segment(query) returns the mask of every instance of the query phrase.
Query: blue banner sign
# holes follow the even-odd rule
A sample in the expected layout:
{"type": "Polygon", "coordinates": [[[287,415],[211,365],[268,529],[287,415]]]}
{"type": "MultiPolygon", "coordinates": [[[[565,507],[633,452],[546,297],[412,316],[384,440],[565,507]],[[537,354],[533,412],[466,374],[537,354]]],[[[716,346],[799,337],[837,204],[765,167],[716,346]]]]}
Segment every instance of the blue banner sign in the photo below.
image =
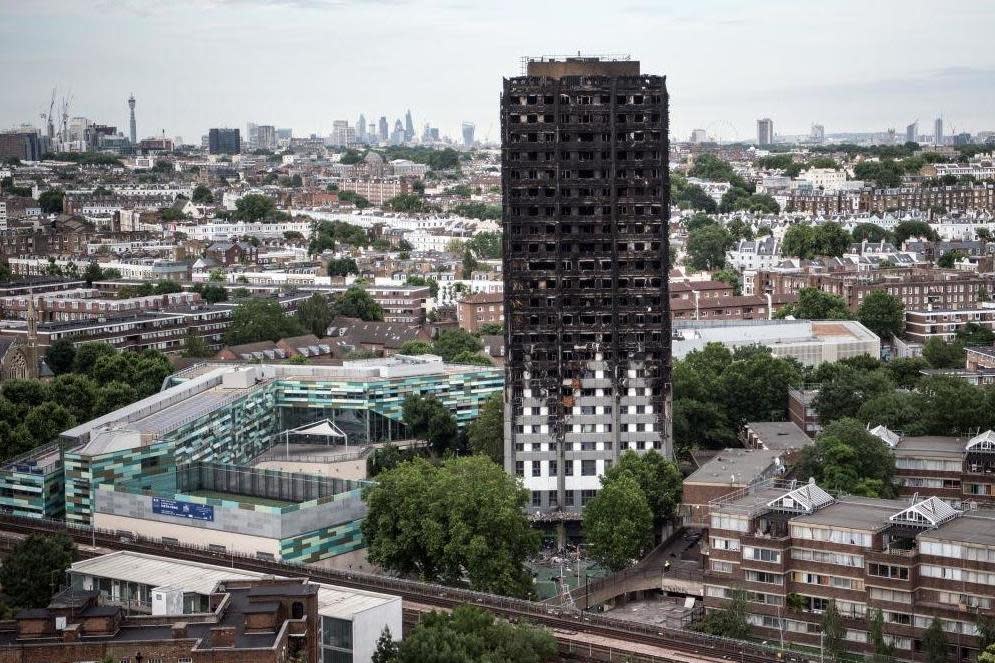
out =
{"type": "Polygon", "coordinates": [[[154,497],[152,499],[152,513],[193,520],[210,521],[214,521],[214,506],[193,503],[182,501],[165,499],[154,497]]]}

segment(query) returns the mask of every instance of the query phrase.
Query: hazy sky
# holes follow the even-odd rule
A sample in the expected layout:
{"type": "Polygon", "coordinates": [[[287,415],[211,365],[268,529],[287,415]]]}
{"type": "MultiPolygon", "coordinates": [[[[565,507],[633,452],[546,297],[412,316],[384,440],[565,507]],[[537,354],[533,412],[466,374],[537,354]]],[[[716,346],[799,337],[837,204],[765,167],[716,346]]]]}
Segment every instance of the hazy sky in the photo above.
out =
{"type": "Polygon", "coordinates": [[[672,135],[682,139],[694,128],[705,128],[726,138],[755,136],[755,118],[770,115],[779,134],[807,133],[812,122],[824,124],[827,132],[899,129],[918,117],[922,131],[931,131],[933,118],[942,112],[947,131],[995,129],[995,3],[990,0],[681,0],[504,0],[500,2],[369,0],[0,0],[0,67],[4,82],[0,108],[0,127],[39,122],[54,87],[73,94],[71,113],[127,130],[127,95],[136,94],[139,137],[161,132],[194,142],[212,126],[244,126],[247,121],[293,128],[296,135],[330,132],[333,119],[400,117],[410,106],[418,133],[426,121],[455,137],[462,119],[476,122],[479,138],[499,138],[497,110],[502,76],[517,75],[522,55],[627,53],[643,62],[643,72],[667,74],[671,99],[672,135]]]}

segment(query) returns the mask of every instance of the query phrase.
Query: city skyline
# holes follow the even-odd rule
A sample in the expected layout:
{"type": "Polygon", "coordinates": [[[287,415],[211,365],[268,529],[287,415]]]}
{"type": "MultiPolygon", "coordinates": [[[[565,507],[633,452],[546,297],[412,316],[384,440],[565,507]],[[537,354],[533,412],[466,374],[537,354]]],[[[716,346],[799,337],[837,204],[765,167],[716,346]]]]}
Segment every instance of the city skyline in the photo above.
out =
{"type": "Polygon", "coordinates": [[[427,121],[458,141],[462,121],[474,122],[479,141],[498,141],[498,120],[495,101],[501,77],[517,76],[520,56],[571,53],[625,53],[666,75],[673,93],[672,136],[683,141],[698,127],[726,139],[752,140],[758,117],[771,117],[779,135],[806,135],[814,122],[826,126],[826,133],[898,131],[918,117],[924,125],[943,114],[946,133],[995,129],[995,52],[967,52],[957,46],[984,39],[995,24],[995,9],[969,5],[946,6],[941,13],[926,2],[851,5],[853,11],[796,5],[778,0],[756,5],[716,0],[689,7],[676,3],[627,3],[614,12],[607,32],[593,4],[550,3],[530,9],[534,20],[521,24],[519,10],[451,3],[353,2],[314,0],[227,0],[167,3],[105,0],[97,13],[72,3],[45,0],[25,6],[11,4],[0,9],[0,60],[21,75],[12,78],[0,115],[1,126],[37,125],[54,86],[73,95],[72,113],[127,130],[129,93],[143,100],[138,138],[165,133],[194,143],[213,126],[242,126],[254,120],[293,128],[297,135],[330,134],[333,120],[386,115],[391,124],[411,109],[417,134],[427,121]],[[48,32],[45,52],[38,51],[38,25],[48,32]],[[428,49],[419,41],[428,29],[438,34],[428,49]],[[909,49],[917,40],[929,40],[931,49],[909,49]],[[386,48],[370,49],[371,39],[386,48]],[[494,34],[506,35],[487,46],[494,34]],[[115,40],[103,39],[112,29],[115,40]]]}

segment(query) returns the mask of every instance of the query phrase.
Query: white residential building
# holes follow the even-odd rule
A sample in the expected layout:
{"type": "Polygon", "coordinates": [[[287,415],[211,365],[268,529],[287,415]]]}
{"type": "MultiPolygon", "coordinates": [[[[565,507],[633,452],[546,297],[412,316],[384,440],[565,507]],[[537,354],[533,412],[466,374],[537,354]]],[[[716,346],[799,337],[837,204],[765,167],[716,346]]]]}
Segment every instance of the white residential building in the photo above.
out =
{"type": "Polygon", "coordinates": [[[798,177],[799,180],[810,183],[814,189],[820,189],[826,192],[836,192],[844,188],[847,178],[845,171],[828,168],[811,168],[800,173],[798,177]]]}
{"type": "Polygon", "coordinates": [[[726,253],[726,259],[729,264],[738,271],[768,269],[780,261],[780,241],[772,236],[766,236],[755,240],[740,240],[737,245],[726,253]]]}

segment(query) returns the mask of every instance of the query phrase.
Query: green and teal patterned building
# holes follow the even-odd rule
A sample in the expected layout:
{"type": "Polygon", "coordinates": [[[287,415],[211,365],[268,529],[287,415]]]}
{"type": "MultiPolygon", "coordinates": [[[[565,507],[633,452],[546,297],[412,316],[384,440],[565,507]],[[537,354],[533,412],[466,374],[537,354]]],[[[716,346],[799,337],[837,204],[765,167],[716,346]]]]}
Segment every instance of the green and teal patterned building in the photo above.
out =
{"type": "MultiPolygon", "coordinates": [[[[53,517],[84,525],[90,523],[95,489],[116,486],[137,490],[159,475],[169,475],[190,464],[203,463],[244,466],[274,445],[283,441],[283,432],[326,418],[345,435],[345,447],[354,448],[407,437],[401,414],[404,399],[413,394],[434,395],[453,412],[461,427],[476,418],[485,399],[503,390],[503,372],[500,368],[447,364],[435,356],[395,357],[347,362],[341,366],[278,364],[203,364],[171,376],[160,393],[64,432],[55,456],[47,455],[43,471],[12,463],[0,469],[0,507],[26,515],[53,517]]],[[[333,535],[341,537],[344,527],[338,524],[323,533],[317,528],[305,537],[283,542],[289,553],[306,557],[333,535]]],[[[352,526],[358,532],[359,517],[352,526]]]]}

